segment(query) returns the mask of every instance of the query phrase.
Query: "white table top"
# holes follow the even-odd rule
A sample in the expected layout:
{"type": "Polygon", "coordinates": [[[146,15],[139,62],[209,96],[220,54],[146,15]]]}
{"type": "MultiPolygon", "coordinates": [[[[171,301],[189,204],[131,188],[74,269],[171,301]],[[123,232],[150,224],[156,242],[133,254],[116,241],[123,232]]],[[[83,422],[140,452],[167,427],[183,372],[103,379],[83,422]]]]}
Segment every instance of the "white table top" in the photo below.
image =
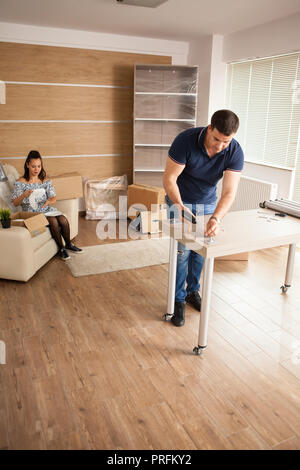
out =
{"type": "Polygon", "coordinates": [[[281,217],[275,216],[274,210],[264,209],[255,209],[253,210],[229,212],[224,218],[222,224],[222,229],[214,239],[214,243],[209,244],[207,239],[203,237],[203,228],[209,217],[205,216],[201,224],[201,219],[197,218],[198,232],[186,233],[182,234],[182,223],[173,224],[168,221],[162,222],[162,230],[164,234],[169,235],[204,257],[209,258],[251,251],[300,242],[300,219],[291,216],[281,217]]]}

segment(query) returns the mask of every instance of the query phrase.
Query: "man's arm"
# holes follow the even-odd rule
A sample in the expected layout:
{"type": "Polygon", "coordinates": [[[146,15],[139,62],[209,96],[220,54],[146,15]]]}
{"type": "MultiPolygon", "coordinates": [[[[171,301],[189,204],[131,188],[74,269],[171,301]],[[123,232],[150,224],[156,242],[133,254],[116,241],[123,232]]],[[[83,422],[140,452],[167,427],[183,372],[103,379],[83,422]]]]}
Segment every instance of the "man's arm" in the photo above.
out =
{"type": "Polygon", "coordinates": [[[184,169],[186,165],[177,163],[169,157],[168,157],[166,162],[166,166],[165,171],[163,177],[163,182],[164,188],[169,198],[174,204],[178,204],[183,210],[184,207],[179,190],[177,183],[177,179],[184,169]]]}
{"type": "MultiPolygon", "coordinates": [[[[215,217],[219,219],[223,218],[229,210],[233,203],[236,195],[241,175],[241,172],[237,172],[228,170],[224,172],[221,196],[213,215],[215,217]]],[[[207,225],[206,229],[205,236],[215,236],[218,232],[220,227],[218,222],[214,219],[210,219],[207,225]]]]}

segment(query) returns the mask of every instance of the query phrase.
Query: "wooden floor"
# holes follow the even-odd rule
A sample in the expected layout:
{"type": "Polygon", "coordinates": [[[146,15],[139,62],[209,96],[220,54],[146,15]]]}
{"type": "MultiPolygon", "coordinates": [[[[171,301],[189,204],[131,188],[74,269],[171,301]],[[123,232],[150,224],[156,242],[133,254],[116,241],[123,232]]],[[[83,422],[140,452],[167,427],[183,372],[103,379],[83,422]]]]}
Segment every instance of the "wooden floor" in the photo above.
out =
{"type": "MultiPolygon", "coordinates": [[[[217,261],[215,267],[208,347],[202,357],[193,356],[192,349],[197,344],[199,313],[187,306],[185,327],[177,328],[161,319],[166,307],[167,265],[77,278],[72,277],[67,265],[55,256],[28,283],[0,280],[1,303],[0,339],[5,341],[7,350],[6,365],[0,365],[0,449],[300,449],[300,253],[297,252],[293,285],[286,295],[281,294],[280,287],[284,279],[287,249],[282,247],[252,253],[248,262],[217,261]]],[[[84,246],[100,243],[96,236],[96,222],[81,218],[77,244],[84,246]]]]}

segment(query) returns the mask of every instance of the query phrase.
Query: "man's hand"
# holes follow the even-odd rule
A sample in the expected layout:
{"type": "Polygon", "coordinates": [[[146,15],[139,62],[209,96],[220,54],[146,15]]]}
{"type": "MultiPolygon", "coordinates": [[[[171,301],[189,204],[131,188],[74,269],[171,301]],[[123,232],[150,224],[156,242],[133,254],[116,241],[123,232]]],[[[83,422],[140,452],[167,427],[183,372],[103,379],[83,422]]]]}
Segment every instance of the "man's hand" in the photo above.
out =
{"type": "Polygon", "coordinates": [[[187,222],[191,224],[194,222],[192,222],[195,218],[195,216],[192,211],[188,208],[184,206],[183,206],[180,217],[181,217],[182,222],[187,222]]]}
{"type": "Polygon", "coordinates": [[[190,209],[184,206],[180,214],[180,218],[182,222],[183,223],[187,223],[188,225],[188,231],[191,232],[192,230],[193,225],[192,221],[195,216],[190,209]],[[186,216],[184,217],[183,218],[183,213],[186,216]]]}
{"type": "Polygon", "coordinates": [[[210,218],[206,226],[206,230],[204,234],[206,238],[207,237],[213,237],[217,235],[220,230],[220,225],[215,219],[211,218],[210,218]]]}

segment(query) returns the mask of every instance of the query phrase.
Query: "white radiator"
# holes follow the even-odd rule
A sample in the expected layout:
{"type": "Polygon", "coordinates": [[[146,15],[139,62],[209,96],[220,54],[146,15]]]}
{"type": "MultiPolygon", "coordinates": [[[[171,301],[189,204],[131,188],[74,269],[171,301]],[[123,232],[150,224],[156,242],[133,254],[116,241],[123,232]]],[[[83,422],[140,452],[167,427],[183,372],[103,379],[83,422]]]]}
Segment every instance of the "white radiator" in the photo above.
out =
{"type": "MultiPolygon", "coordinates": [[[[271,200],[276,199],[278,190],[278,185],[276,184],[250,177],[247,177],[242,175],[240,181],[236,197],[234,202],[230,210],[233,211],[254,209],[259,208],[259,203],[267,200],[271,200]]],[[[220,180],[217,186],[217,201],[220,198],[222,189],[222,180],[220,180]]]]}

